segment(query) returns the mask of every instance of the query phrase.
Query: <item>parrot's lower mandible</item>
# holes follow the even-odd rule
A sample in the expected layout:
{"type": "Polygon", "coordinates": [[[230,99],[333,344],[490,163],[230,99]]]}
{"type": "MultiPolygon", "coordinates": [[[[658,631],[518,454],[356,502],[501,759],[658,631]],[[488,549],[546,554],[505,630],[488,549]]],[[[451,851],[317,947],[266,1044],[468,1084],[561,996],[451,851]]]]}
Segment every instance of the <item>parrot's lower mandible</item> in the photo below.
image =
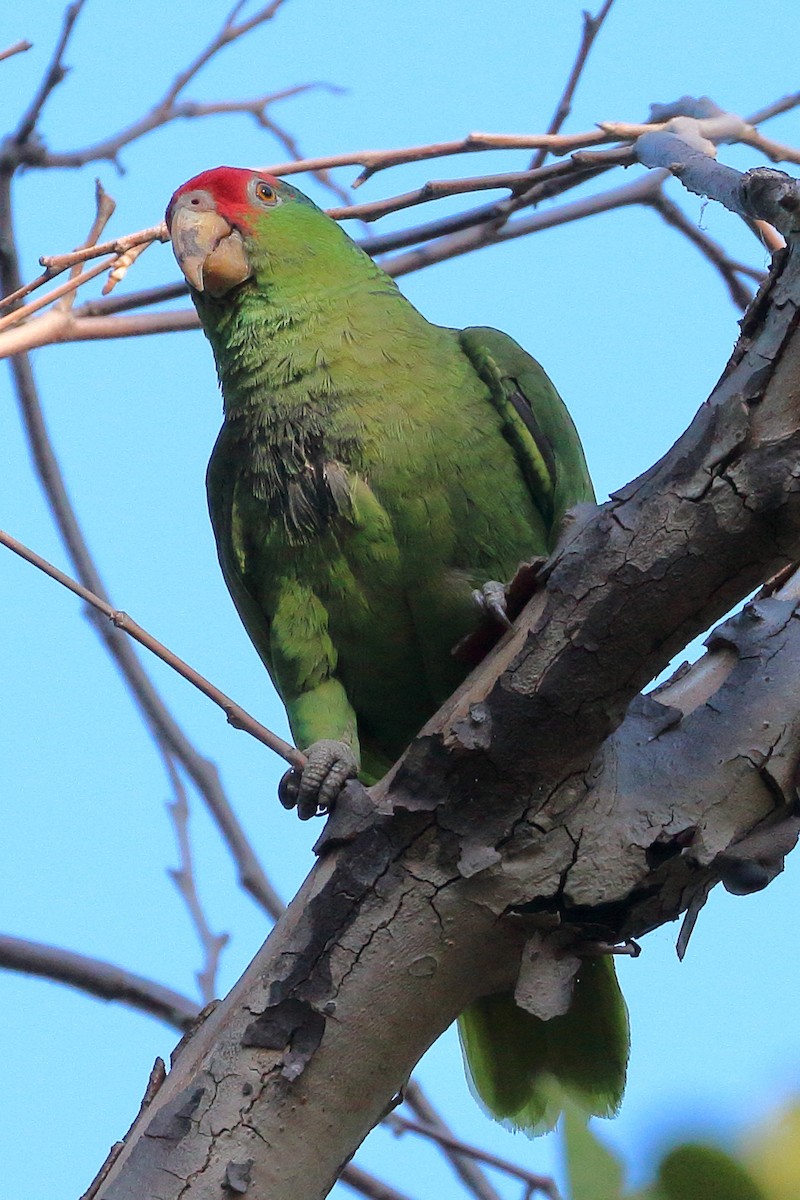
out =
{"type": "MultiPolygon", "coordinates": [[[[330,805],[349,777],[375,782],[467,673],[451,649],[477,626],[487,581],[509,580],[521,561],[551,552],[565,510],[594,497],[584,457],[572,420],[541,366],[505,334],[489,328],[451,329],[432,325],[406,300],[392,280],[322,211],[290,184],[254,171],[223,166],[198,175],[174,192],[166,214],[173,247],[214,354],[224,400],[224,422],[209,463],[207,481],[210,512],[223,573],[239,613],[286,707],[294,737],[309,763],[288,793],[304,816],[330,805]]],[[[560,1088],[590,1112],[610,1116],[621,1100],[628,1049],[627,1016],[610,957],[595,957],[580,971],[570,1012],[545,1023],[521,1009],[506,995],[479,999],[458,1020],[474,1088],[494,1116],[522,1129],[546,1128],[558,1116],[560,1088]]]]}

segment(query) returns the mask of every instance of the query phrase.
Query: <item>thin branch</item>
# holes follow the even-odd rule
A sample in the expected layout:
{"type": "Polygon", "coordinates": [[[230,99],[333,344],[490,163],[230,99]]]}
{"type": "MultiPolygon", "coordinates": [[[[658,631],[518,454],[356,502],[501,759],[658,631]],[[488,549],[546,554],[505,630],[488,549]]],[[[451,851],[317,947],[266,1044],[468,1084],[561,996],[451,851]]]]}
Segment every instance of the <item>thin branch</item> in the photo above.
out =
{"type": "MultiPolygon", "coordinates": [[[[87,270],[73,276],[49,292],[26,304],[15,309],[0,319],[0,333],[6,329],[20,324],[29,316],[56,301],[72,294],[85,283],[113,268],[119,259],[113,258],[98,263],[87,270]]],[[[40,285],[35,282],[27,287],[29,292],[40,285]]],[[[2,302],[1,307],[6,307],[11,301],[2,302]]],[[[21,288],[15,294],[25,290],[21,288]]]]}
{"type": "Polygon", "coordinates": [[[164,221],[159,224],[100,244],[94,244],[90,242],[76,250],[62,254],[40,256],[39,262],[46,268],[43,273],[28,283],[20,286],[0,300],[0,309],[11,307],[31,293],[63,272],[92,259],[109,255],[113,257],[121,256],[133,247],[146,246],[156,240],[164,241],[168,237],[164,221]]]}
{"type": "Polygon", "coordinates": [[[556,136],[544,134],[505,134],[472,132],[459,139],[384,150],[366,149],[270,164],[264,168],[265,172],[280,176],[315,172],[343,166],[360,166],[364,169],[351,186],[358,187],[376,172],[395,166],[466,153],[505,149],[531,149],[545,147],[554,153],[566,154],[583,147],[605,143],[614,140],[600,129],[567,136],[556,136]]]}
{"type": "Polygon", "coordinates": [[[150,314],[138,314],[134,316],[81,318],[51,310],[35,320],[6,331],[0,342],[0,358],[10,358],[33,349],[50,344],[122,338],[200,329],[196,311],[187,309],[150,314]]]}
{"type": "Polygon", "coordinates": [[[120,1002],[147,1013],[179,1029],[186,1029],[196,1017],[199,1007],[194,1001],[166,987],[112,964],[57,947],[7,935],[0,935],[0,967],[60,982],[104,1000],[120,1002]]]}
{"type": "MultiPolygon", "coordinates": [[[[552,164],[538,169],[537,182],[517,195],[459,214],[400,232],[364,240],[359,243],[366,252],[374,255],[434,238],[441,238],[443,249],[444,235],[474,230],[474,242],[467,238],[465,243],[477,248],[499,239],[500,232],[511,215],[522,208],[534,206],[542,201],[553,198],[594,179],[615,165],[591,161],[585,164],[576,153],[570,162],[552,164]]],[[[632,151],[626,147],[623,152],[631,162],[635,161],[632,151]]],[[[462,243],[462,239],[455,237],[452,244],[457,249],[462,243]]],[[[421,252],[427,251],[428,247],[423,245],[421,252]]],[[[442,261],[433,257],[430,261],[442,261]]]]}
{"type": "MultiPolygon", "coordinates": [[[[84,244],[84,248],[95,246],[116,209],[116,202],[104,189],[99,179],[95,179],[95,216],[84,244]]],[[[72,309],[75,299],[75,291],[60,301],[58,307],[64,310],[72,309]]],[[[71,276],[77,279],[81,274],[81,265],[77,265],[72,268],[71,276]]]]}
{"type": "Polygon", "coordinates": [[[169,874],[184,902],[201,945],[204,956],[202,968],[195,973],[203,1003],[207,1004],[217,996],[216,980],[220,956],[230,939],[228,933],[214,934],[208,924],[197,890],[189,831],[189,806],[186,791],[171,755],[165,754],[165,762],[175,798],[166,805],[174,827],[179,853],[180,867],[169,869],[169,874]]]}
{"type": "Polygon", "coordinates": [[[391,213],[401,211],[407,208],[453,195],[468,194],[476,191],[498,189],[524,189],[530,184],[540,179],[544,173],[561,176],[575,169],[569,164],[558,164],[553,168],[545,168],[535,171],[520,171],[445,180],[429,181],[414,191],[367,203],[326,210],[333,220],[358,219],[369,222],[391,213]]]}
{"type": "Polygon", "coordinates": [[[99,244],[85,246],[68,253],[40,257],[40,263],[55,274],[96,257],[109,254],[119,255],[136,246],[149,244],[155,241],[166,242],[169,238],[165,223],[161,221],[153,226],[99,244]]]}
{"type": "Polygon", "coordinates": [[[33,43],[24,39],[13,44],[0,52],[0,61],[3,61],[19,53],[26,52],[32,48],[33,43]]]}
{"type": "Polygon", "coordinates": [[[382,263],[383,270],[395,278],[486,246],[512,239],[622,207],[648,202],[654,191],[664,177],[651,172],[629,183],[613,189],[511,222],[494,231],[487,230],[483,226],[430,243],[382,263]]]}
{"type": "Polygon", "coordinates": [[[178,106],[173,106],[170,111],[170,120],[180,118],[191,119],[214,115],[250,114],[259,126],[272,131],[273,125],[266,115],[266,108],[275,103],[314,90],[324,90],[334,94],[341,94],[345,90],[324,80],[290,86],[265,95],[242,100],[212,101],[207,102],[187,101],[178,106]]]}
{"type": "MultiPolygon", "coordinates": [[[[453,1146],[440,1140],[438,1144],[450,1162],[454,1170],[469,1191],[479,1200],[500,1200],[499,1195],[473,1157],[461,1153],[453,1146]]],[[[449,1127],[431,1103],[418,1083],[411,1078],[405,1090],[404,1101],[424,1126],[458,1142],[449,1127]]]]}
{"type": "Polygon", "coordinates": [[[748,125],[756,126],[778,115],[791,110],[800,104],[800,92],[795,92],[779,99],[763,107],[745,118],[748,125]]]}
{"type": "MultiPolygon", "coordinates": [[[[301,84],[270,96],[263,96],[241,101],[203,103],[192,101],[174,103],[165,108],[161,101],[147,113],[125,129],[98,142],[74,151],[57,152],[38,147],[32,147],[25,157],[26,164],[44,168],[79,168],[91,162],[110,161],[120,169],[118,158],[122,149],[151,132],[179,120],[191,120],[211,115],[239,113],[252,115],[263,128],[275,132],[278,128],[263,112],[265,106],[289,94],[320,87],[335,90],[333,84],[301,84]]],[[[285,145],[285,138],[279,138],[285,145]]]]}
{"type": "Polygon", "coordinates": [[[50,62],[46,70],[41,83],[28,109],[21,119],[17,129],[10,139],[19,149],[28,143],[35,128],[45,104],[52,92],[64,78],[67,72],[62,60],[74,26],[85,0],[75,0],[65,10],[60,36],[50,62]]]}
{"type": "MultiPolygon", "coordinates": [[[[374,173],[398,165],[461,154],[502,149],[537,149],[560,155],[570,154],[588,147],[616,141],[620,137],[611,131],[620,128],[635,129],[629,124],[604,123],[596,129],[565,136],[553,133],[537,134],[509,134],[472,132],[459,139],[383,150],[369,149],[298,159],[266,166],[264,170],[279,176],[330,169],[343,166],[360,166],[364,169],[352,186],[358,187],[374,173]]],[[[736,118],[739,128],[751,127],[800,104],[800,92],[777,101],[745,119],[736,118]]]]}
{"type": "Polygon", "coordinates": [[[370,1175],[354,1163],[350,1162],[342,1170],[339,1180],[370,1200],[411,1200],[406,1193],[401,1193],[397,1189],[370,1175]]]}
{"type": "Polygon", "coordinates": [[[105,297],[87,300],[75,312],[75,316],[84,317],[110,315],[186,297],[188,293],[188,287],[185,280],[168,284],[156,286],[135,292],[119,295],[109,298],[105,297]]]}
{"type": "MultiPolygon", "coordinates": [[[[571,112],[571,105],[577,86],[586,64],[592,46],[615,0],[606,0],[596,16],[592,17],[588,11],[584,10],[581,42],[568,79],[547,131],[548,135],[556,135],[571,112]]],[[[530,163],[530,169],[535,170],[542,166],[548,154],[547,148],[541,147],[530,163]]]]}
{"type": "Polygon", "coordinates": [[[220,30],[187,68],[178,74],[166,92],[160,104],[162,108],[170,107],[184,88],[219,51],[258,26],[272,19],[286,0],[273,0],[238,26],[235,23],[235,18],[242,7],[242,3],[237,3],[226,18],[220,30]]]}
{"type": "Polygon", "coordinates": [[[740,141],[758,150],[773,162],[789,162],[795,164],[800,163],[800,150],[794,148],[767,138],[756,130],[751,130],[741,137],[740,141]]]}
{"type": "MultiPolygon", "coordinates": [[[[239,113],[250,114],[262,128],[270,132],[289,153],[299,157],[300,153],[292,136],[267,115],[267,109],[273,104],[312,89],[323,88],[335,92],[343,90],[324,81],[294,85],[266,95],[241,101],[204,102],[178,101],[178,96],[203,67],[222,49],[271,19],[286,0],[275,0],[236,25],[235,17],[243,5],[237,4],[218,32],[196,58],[172,82],[161,99],[144,115],[122,130],[95,144],[72,152],[52,152],[40,141],[31,137],[45,99],[64,75],[61,59],[73,23],[84,0],[79,0],[67,10],[63,32],[50,67],[37,97],[12,141],[14,149],[6,154],[14,169],[21,164],[43,168],[64,167],[78,168],[91,161],[108,160],[120,170],[119,154],[122,149],[144,135],[175,120],[201,118],[209,115],[239,113]]],[[[325,172],[319,172],[318,180],[344,203],[349,199],[347,191],[329,178],[325,172]]]]}
{"type": "Polygon", "coordinates": [[[229,724],[249,734],[294,767],[301,768],[306,764],[305,756],[294,747],[260,723],[219,689],[132,619],[127,613],[115,609],[108,601],[75,580],[4,531],[0,529],[0,543],[78,596],[110,620],[115,627],[122,630],[188,681],[224,711],[229,724]]]}
{"type": "Polygon", "coordinates": [[[530,1194],[537,1191],[553,1200],[560,1200],[555,1183],[551,1178],[530,1171],[498,1156],[443,1133],[433,1127],[410,1120],[398,1114],[393,1113],[386,1118],[386,1122],[399,1137],[406,1132],[413,1132],[491,1166],[514,1178],[520,1179],[526,1184],[530,1194]]]}

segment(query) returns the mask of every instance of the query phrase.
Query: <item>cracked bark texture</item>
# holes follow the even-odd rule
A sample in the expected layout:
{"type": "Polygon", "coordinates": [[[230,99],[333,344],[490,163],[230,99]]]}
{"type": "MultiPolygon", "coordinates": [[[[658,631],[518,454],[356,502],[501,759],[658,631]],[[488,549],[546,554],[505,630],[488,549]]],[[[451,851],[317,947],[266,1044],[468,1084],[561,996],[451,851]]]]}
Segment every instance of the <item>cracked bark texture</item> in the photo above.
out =
{"type": "Polygon", "coordinates": [[[693,919],[715,882],[742,894],[766,886],[797,837],[796,784],[800,742],[797,696],[800,614],[793,595],[759,598],[712,635],[710,660],[651,696],[638,694],[676,652],[765,579],[800,558],[800,266],[791,230],[789,248],[749,312],[738,344],[717,388],[671,452],[602,507],[578,511],[518,624],[429,725],[369,800],[352,784],[318,842],[319,862],[238,985],[182,1046],[170,1074],[135,1122],[118,1156],[93,1194],[100,1200],[209,1200],[234,1194],[279,1200],[312,1200],[326,1196],[340,1169],[385,1111],[425,1049],[476,995],[516,986],[519,1003],[556,1010],[569,992],[562,951],[590,940],[635,937],[687,910],[693,919]]]}

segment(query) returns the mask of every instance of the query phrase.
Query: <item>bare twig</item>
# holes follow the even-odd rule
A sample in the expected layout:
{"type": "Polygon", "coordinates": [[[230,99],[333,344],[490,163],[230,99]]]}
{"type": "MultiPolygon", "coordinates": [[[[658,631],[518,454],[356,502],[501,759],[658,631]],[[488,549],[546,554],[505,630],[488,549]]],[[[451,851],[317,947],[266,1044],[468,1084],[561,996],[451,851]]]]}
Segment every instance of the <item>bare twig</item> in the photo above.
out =
{"type": "Polygon", "coordinates": [[[226,18],[220,30],[200,53],[172,82],[161,102],[162,107],[169,107],[187,85],[198,73],[220,50],[258,26],[272,19],[286,0],[274,0],[265,6],[236,26],[235,19],[242,7],[242,3],[237,3],[226,18]]]}
{"type": "Polygon", "coordinates": [[[194,1001],[159,984],[109,963],[60,948],[7,935],[0,935],[0,967],[57,981],[105,1000],[120,1002],[150,1014],[179,1029],[185,1029],[195,1018],[199,1007],[194,1001]]]}
{"type": "Polygon", "coordinates": [[[177,299],[188,295],[188,287],[185,281],[171,283],[113,297],[94,298],[83,303],[76,311],[76,316],[83,317],[110,315],[177,299]]]}
{"type": "Polygon", "coordinates": [[[553,169],[546,168],[536,171],[522,171],[444,180],[429,181],[414,191],[367,203],[326,210],[329,216],[336,220],[359,219],[365,221],[373,221],[385,215],[448,196],[472,193],[476,191],[508,188],[513,190],[522,189],[541,178],[543,173],[561,176],[575,170],[568,164],[557,164],[553,169]]]}
{"type": "MultiPolygon", "coordinates": [[[[264,170],[279,176],[324,170],[345,166],[361,166],[363,170],[352,186],[357,187],[376,172],[398,165],[461,154],[502,149],[535,149],[558,155],[573,154],[586,148],[637,136],[635,130],[663,128],[663,122],[645,126],[626,123],[603,122],[597,129],[565,135],[550,132],[543,134],[516,134],[472,132],[459,139],[403,147],[387,150],[365,149],[269,164],[264,170]]],[[[773,103],[745,119],[735,118],[736,127],[743,131],[800,104],[800,92],[773,103]]],[[[604,19],[609,6],[607,2],[595,20],[604,19]]],[[[621,165],[629,165],[634,159],[627,155],[621,165]]],[[[725,115],[734,120],[731,114],[725,115]]]]}
{"type": "Polygon", "coordinates": [[[440,1132],[435,1128],[408,1119],[394,1112],[384,1119],[398,1136],[408,1132],[416,1133],[440,1144],[445,1144],[461,1153],[485,1163],[514,1178],[522,1180],[528,1188],[528,1194],[539,1192],[553,1200],[559,1200],[559,1194],[553,1179],[530,1171],[496,1155],[461,1141],[457,1138],[440,1132]]]}
{"type": "Polygon", "coordinates": [[[219,689],[140,626],[126,613],[116,609],[106,600],[75,580],[4,531],[0,529],[0,543],[77,595],[112,622],[115,627],[121,629],[192,684],[225,712],[229,724],[249,734],[294,767],[302,768],[307,760],[297,749],[261,724],[219,689]]]}
{"type": "Polygon", "coordinates": [[[177,869],[170,869],[169,874],[183,899],[200,942],[204,956],[202,969],[195,973],[203,1003],[207,1004],[217,995],[216,979],[220,955],[229,941],[229,933],[214,934],[207,921],[197,891],[189,832],[189,807],[185,789],[171,755],[165,755],[165,761],[175,797],[167,806],[174,828],[178,845],[180,865],[177,869]]]}
{"type": "Polygon", "coordinates": [[[773,162],[789,162],[795,164],[800,163],[800,150],[767,138],[757,130],[752,130],[743,135],[740,141],[758,150],[773,162]]]}
{"type": "MultiPolygon", "coordinates": [[[[457,1149],[442,1140],[438,1144],[449,1160],[454,1170],[467,1188],[478,1200],[500,1200],[499,1195],[475,1160],[468,1155],[459,1154],[457,1149]]],[[[405,1088],[404,1101],[423,1125],[458,1142],[449,1127],[428,1099],[420,1085],[412,1079],[405,1088]]]]}
{"type": "Polygon", "coordinates": [[[29,41],[24,39],[13,44],[0,52],[0,61],[5,60],[17,54],[30,50],[33,44],[29,41]]]}
{"type": "Polygon", "coordinates": [[[0,340],[0,358],[12,357],[41,346],[58,343],[112,339],[199,329],[199,322],[194,309],[116,317],[77,317],[51,310],[34,320],[6,331],[0,340]]]}
{"type": "MultiPolygon", "coordinates": [[[[151,132],[175,121],[202,118],[210,115],[240,113],[253,116],[263,128],[273,132],[285,146],[286,136],[275,123],[266,117],[265,106],[284,98],[289,88],[270,96],[261,96],[249,100],[214,103],[204,103],[192,101],[172,102],[166,107],[161,100],[149,112],[126,128],[100,141],[73,151],[51,151],[38,147],[30,149],[25,159],[29,164],[44,168],[78,168],[92,162],[110,161],[120,170],[119,154],[127,146],[151,132]]],[[[291,89],[292,93],[323,87],[333,90],[333,84],[303,84],[291,89]]]]}
{"type": "Polygon", "coordinates": [[[59,273],[64,270],[99,256],[111,254],[118,255],[136,246],[149,244],[155,241],[167,241],[169,236],[165,223],[162,221],[157,224],[103,243],[88,245],[67,253],[49,256],[45,255],[40,258],[40,263],[55,273],[59,273]]]}
{"type": "MultiPolygon", "coordinates": [[[[119,156],[121,150],[146,134],[176,120],[202,118],[210,115],[240,113],[251,115],[261,127],[271,133],[289,153],[299,157],[299,149],[289,133],[269,117],[267,110],[271,105],[309,90],[321,88],[334,92],[343,90],[325,82],[304,83],[281,89],[273,93],[239,101],[199,102],[178,99],[179,95],[204,66],[225,47],[273,18],[286,0],[274,0],[237,25],[235,17],[242,7],[238,4],[227,17],[219,31],[195,59],[173,80],[160,100],[140,118],[125,128],[95,144],[74,151],[52,152],[39,140],[32,137],[39,114],[47,97],[65,73],[61,61],[71,29],[84,0],[80,0],[67,9],[62,34],[40,90],[13,138],[13,151],[8,155],[14,166],[24,165],[45,168],[78,168],[92,161],[109,160],[121,171],[119,156]]],[[[345,203],[348,199],[348,193],[323,172],[318,172],[319,181],[345,203]]]]}
{"type": "MultiPolygon", "coordinates": [[[[95,203],[96,207],[95,216],[83,247],[95,246],[116,208],[116,203],[103,187],[99,179],[95,179],[95,203]]],[[[59,309],[69,310],[73,307],[75,296],[74,291],[61,299],[58,304],[59,309]]],[[[81,265],[75,265],[70,273],[73,278],[79,277],[81,273],[81,265]]]]}
{"type": "Polygon", "coordinates": [[[350,1162],[343,1168],[339,1180],[370,1200],[410,1200],[409,1196],[367,1173],[354,1163],[350,1162]]]}
{"type": "MultiPolygon", "coordinates": [[[[86,270],[74,275],[51,291],[24,305],[16,308],[0,319],[0,332],[23,322],[26,318],[57,300],[71,295],[85,283],[113,268],[119,259],[113,258],[101,262],[86,270]]],[[[29,292],[40,285],[35,282],[27,287],[29,292]]],[[[25,289],[17,289],[17,294],[25,289]]],[[[4,301],[3,307],[7,306],[4,301]]]]}
{"type": "MultiPolygon", "coordinates": [[[[62,254],[41,256],[40,263],[45,267],[45,271],[29,283],[19,286],[0,301],[0,309],[12,307],[31,293],[62,273],[94,258],[112,256],[103,269],[109,266],[113,259],[126,253],[134,247],[146,246],[156,240],[165,240],[167,236],[165,224],[161,221],[158,225],[123,236],[104,243],[96,244],[88,243],[76,250],[62,254]]],[[[86,274],[85,279],[92,277],[86,274]]],[[[94,271],[95,275],[102,272],[94,271]]]]}
{"type": "Polygon", "coordinates": [[[567,136],[556,136],[544,134],[505,134],[473,132],[459,139],[436,143],[430,143],[387,150],[368,149],[287,161],[266,166],[265,171],[278,176],[316,172],[343,166],[362,166],[363,170],[351,186],[358,187],[374,173],[395,166],[466,153],[503,149],[528,149],[545,147],[555,153],[566,154],[583,147],[605,143],[614,140],[600,129],[567,136]]]}
{"type": "Polygon", "coordinates": [[[745,118],[748,125],[756,126],[776,116],[788,111],[800,105],[800,92],[795,92],[779,99],[763,107],[745,118]]]}
{"type": "Polygon", "coordinates": [[[340,94],[345,90],[324,80],[291,86],[272,93],[249,99],[205,102],[187,101],[178,106],[172,106],[169,120],[197,118],[213,115],[223,115],[250,114],[260,127],[272,131],[274,127],[266,112],[271,104],[314,90],[323,90],[335,94],[340,94]]]}
{"type": "Polygon", "coordinates": [[[524,218],[520,218],[494,231],[488,230],[482,226],[432,242],[382,263],[383,269],[395,278],[438,262],[461,255],[490,244],[505,241],[625,206],[648,202],[655,187],[660,185],[664,175],[657,176],[653,172],[636,179],[631,183],[524,218]]]}
{"type": "MultiPolygon", "coordinates": [[[[585,67],[592,46],[615,0],[606,0],[596,16],[592,17],[588,11],[584,10],[581,42],[569,76],[547,131],[548,135],[556,135],[571,112],[571,104],[577,85],[585,67]]],[[[542,166],[549,152],[542,146],[530,162],[530,169],[535,170],[542,166]]]]}
{"type": "Polygon", "coordinates": [[[61,32],[52,57],[43,77],[42,81],[29,107],[23,116],[11,140],[17,147],[22,147],[29,142],[47,100],[52,92],[64,78],[67,70],[63,65],[63,56],[76,21],[84,4],[84,0],[76,0],[65,9],[61,32]]]}

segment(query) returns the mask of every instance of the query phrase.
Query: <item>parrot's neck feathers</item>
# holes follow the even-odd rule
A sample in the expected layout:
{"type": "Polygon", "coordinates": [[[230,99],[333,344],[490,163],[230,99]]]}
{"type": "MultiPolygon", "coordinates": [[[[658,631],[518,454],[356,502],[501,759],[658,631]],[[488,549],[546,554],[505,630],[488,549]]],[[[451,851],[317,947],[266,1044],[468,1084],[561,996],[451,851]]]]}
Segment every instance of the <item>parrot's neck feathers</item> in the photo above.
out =
{"type": "Polygon", "coordinates": [[[375,381],[380,386],[389,356],[407,357],[410,368],[419,362],[414,340],[431,328],[401,294],[394,283],[369,259],[353,246],[358,256],[354,262],[315,264],[322,279],[314,286],[301,287],[296,273],[275,272],[243,288],[235,303],[217,311],[214,322],[204,322],[214,350],[227,415],[254,409],[288,408],[320,402],[325,409],[335,403],[335,395],[375,381]]]}

